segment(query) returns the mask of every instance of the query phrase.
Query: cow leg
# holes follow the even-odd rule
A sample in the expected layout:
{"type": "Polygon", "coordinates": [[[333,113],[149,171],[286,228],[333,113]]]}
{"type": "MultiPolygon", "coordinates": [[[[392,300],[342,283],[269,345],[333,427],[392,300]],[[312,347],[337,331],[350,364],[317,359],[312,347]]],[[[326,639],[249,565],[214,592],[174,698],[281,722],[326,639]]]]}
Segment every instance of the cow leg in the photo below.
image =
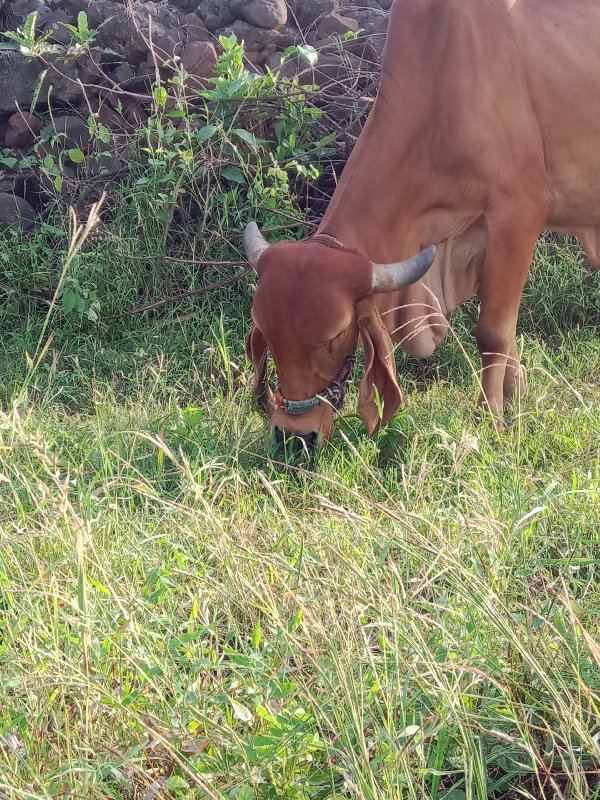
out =
{"type": "Polygon", "coordinates": [[[476,334],[477,344],[482,360],[482,389],[479,402],[482,407],[491,412],[500,427],[505,401],[511,398],[517,385],[517,374],[518,356],[516,342],[516,329],[519,307],[538,236],[543,227],[545,215],[538,208],[526,203],[518,206],[518,213],[515,213],[516,203],[509,212],[491,217],[488,222],[488,241],[484,268],[478,293],[480,300],[480,315],[476,334]],[[528,229],[523,229],[522,224],[524,219],[528,221],[528,229]]]}
{"type": "Polygon", "coordinates": [[[515,340],[508,358],[506,368],[504,380],[503,391],[504,407],[506,408],[513,400],[515,395],[525,390],[525,381],[520,361],[516,340],[515,340]]]}

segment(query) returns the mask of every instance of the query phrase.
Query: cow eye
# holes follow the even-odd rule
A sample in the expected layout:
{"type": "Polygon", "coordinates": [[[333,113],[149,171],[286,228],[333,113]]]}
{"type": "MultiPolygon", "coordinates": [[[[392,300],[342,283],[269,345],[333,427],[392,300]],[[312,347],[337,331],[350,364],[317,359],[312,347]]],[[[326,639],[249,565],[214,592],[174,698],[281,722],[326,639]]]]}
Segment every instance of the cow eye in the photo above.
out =
{"type": "Polygon", "coordinates": [[[334,344],[338,341],[344,337],[347,332],[347,328],[346,328],[339,333],[329,341],[329,351],[331,352],[334,344]]]}

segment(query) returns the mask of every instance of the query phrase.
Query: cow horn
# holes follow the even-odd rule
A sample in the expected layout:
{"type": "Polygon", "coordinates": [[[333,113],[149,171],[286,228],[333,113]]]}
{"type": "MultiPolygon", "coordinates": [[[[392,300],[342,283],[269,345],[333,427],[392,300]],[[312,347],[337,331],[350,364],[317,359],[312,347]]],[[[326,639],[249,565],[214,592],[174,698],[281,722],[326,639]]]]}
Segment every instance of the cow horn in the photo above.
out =
{"type": "Polygon", "coordinates": [[[388,264],[372,264],[372,294],[390,292],[405,287],[418,281],[424,276],[433,264],[436,254],[436,248],[433,244],[415,256],[400,262],[388,264]]]}
{"type": "Polygon", "coordinates": [[[255,222],[250,222],[245,229],[244,238],[244,246],[247,259],[254,270],[258,272],[258,262],[265,251],[269,248],[269,244],[263,236],[255,222]]]}

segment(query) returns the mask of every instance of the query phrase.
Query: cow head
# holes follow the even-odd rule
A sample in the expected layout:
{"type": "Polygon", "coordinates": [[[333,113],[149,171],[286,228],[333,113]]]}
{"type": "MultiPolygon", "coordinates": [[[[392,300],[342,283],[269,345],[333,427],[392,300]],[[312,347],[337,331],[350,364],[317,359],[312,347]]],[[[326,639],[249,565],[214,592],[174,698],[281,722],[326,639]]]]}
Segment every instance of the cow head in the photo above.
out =
{"type": "Polygon", "coordinates": [[[333,237],[322,235],[299,242],[285,242],[269,245],[253,222],[246,229],[244,243],[248,260],[261,278],[253,302],[253,323],[247,340],[247,353],[254,366],[254,398],[270,418],[271,433],[277,445],[290,440],[298,446],[312,450],[329,439],[333,426],[333,411],[341,406],[359,337],[365,354],[365,371],[360,384],[358,409],[370,433],[389,421],[400,405],[401,393],[396,381],[393,345],[373,300],[374,295],[394,291],[420,280],[434,261],[436,249],[432,246],[410,259],[394,264],[373,264],[359,252],[347,249],[333,237]],[[267,383],[267,361],[269,350],[274,358],[279,384],[274,392],[267,383]]]}

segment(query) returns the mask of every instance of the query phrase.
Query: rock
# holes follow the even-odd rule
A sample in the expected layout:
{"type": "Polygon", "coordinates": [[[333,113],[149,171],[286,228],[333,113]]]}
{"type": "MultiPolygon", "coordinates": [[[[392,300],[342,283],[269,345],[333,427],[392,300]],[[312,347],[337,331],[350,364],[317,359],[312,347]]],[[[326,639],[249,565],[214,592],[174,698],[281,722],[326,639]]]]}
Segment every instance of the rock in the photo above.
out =
{"type": "MultiPolygon", "coordinates": [[[[0,114],[11,114],[19,107],[29,107],[31,100],[38,89],[39,78],[45,67],[36,60],[27,58],[18,51],[6,51],[0,54],[0,85],[2,89],[0,96],[0,114]]],[[[83,98],[84,91],[79,81],[90,83],[90,76],[84,61],[74,61],[63,62],[52,60],[57,69],[48,69],[38,96],[38,104],[47,105],[49,88],[54,105],[75,105],[83,98]]]]}
{"type": "Polygon", "coordinates": [[[11,228],[26,232],[32,230],[35,224],[35,212],[32,206],[25,200],[12,194],[4,192],[0,194],[0,228],[5,230],[11,228]]]}
{"type": "Polygon", "coordinates": [[[71,17],[62,10],[56,10],[50,17],[44,26],[45,31],[49,33],[48,41],[57,44],[66,45],[71,41],[71,36],[64,24],[72,22],[71,17]]]}
{"type": "Polygon", "coordinates": [[[16,195],[20,197],[24,197],[26,189],[25,184],[25,178],[22,172],[13,172],[6,169],[0,170],[0,193],[7,193],[12,195],[16,195]]]}
{"type": "Polygon", "coordinates": [[[87,156],[85,160],[86,172],[90,177],[101,178],[113,178],[121,169],[123,165],[120,159],[113,153],[106,151],[107,152],[95,153],[87,156]]]}
{"type": "Polygon", "coordinates": [[[312,25],[324,16],[334,10],[335,6],[334,0],[302,0],[298,4],[296,15],[298,23],[301,29],[305,29],[312,25]]]}
{"type": "Polygon", "coordinates": [[[211,35],[204,20],[195,13],[189,13],[181,17],[181,25],[182,29],[187,36],[188,42],[193,41],[211,41],[211,35]]]}
{"type": "Polygon", "coordinates": [[[25,148],[33,144],[42,129],[43,124],[40,119],[26,112],[18,111],[9,118],[7,130],[5,134],[5,143],[8,148],[25,148]]]}
{"type": "Polygon", "coordinates": [[[53,117],[51,127],[54,133],[60,135],[59,144],[64,147],[86,149],[90,143],[91,137],[87,121],[78,116],[63,115],[53,117]]]}
{"type": "Polygon", "coordinates": [[[144,109],[141,102],[134,98],[125,98],[123,102],[124,113],[124,117],[127,123],[136,128],[142,127],[146,125],[148,121],[148,114],[144,109]]]}
{"type": "Polygon", "coordinates": [[[251,24],[262,28],[273,29],[285,25],[287,21],[287,8],[284,0],[252,0],[249,3],[245,2],[240,9],[239,12],[244,20],[251,24]]]}
{"type": "Polygon", "coordinates": [[[228,25],[234,21],[234,17],[229,0],[201,0],[196,9],[196,13],[204,20],[207,27],[211,32],[228,25]]]}
{"type": "Polygon", "coordinates": [[[334,11],[326,15],[323,20],[319,23],[317,31],[319,37],[324,38],[334,35],[344,36],[347,32],[356,32],[359,28],[359,22],[355,19],[341,15],[339,12],[334,11]]]}
{"type": "Polygon", "coordinates": [[[123,87],[133,80],[135,76],[135,72],[132,66],[128,62],[123,62],[117,66],[112,75],[114,82],[123,87]]]}
{"type": "Polygon", "coordinates": [[[387,24],[388,13],[381,8],[378,0],[362,0],[354,6],[346,6],[342,9],[340,9],[340,13],[346,13],[357,21],[360,27],[368,34],[372,33],[376,26],[380,25],[383,20],[387,24]]]}
{"type": "Polygon", "coordinates": [[[196,7],[199,0],[171,0],[171,4],[178,10],[184,13],[192,12],[196,7]]]}
{"type": "Polygon", "coordinates": [[[218,62],[218,55],[215,47],[211,42],[197,41],[191,41],[184,48],[181,57],[181,66],[186,70],[190,77],[190,83],[195,84],[204,83],[205,79],[209,78],[213,75],[215,66],[218,62]]]}
{"type": "Polygon", "coordinates": [[[122,115],[116,111],[107,103],[103,103],[100,107],[96,116],[97,122],[105,126],[113,133],[121,133],[129,129],[129,125],[122,115]]]}
{"type": "Polygon", "coordinates": [[[297,32],[290,28],[285,28],[280,31],[256,27],[242,20],[235,20],[232,24],[215,32],[219,35],[229,36],[233,34],[237,37],[238,41],[244,41],[246,50],[256,52],[261,52],[271,45],[283,49],[294,43],[297,32]]]}
{"type": "Polygon", "coordinates": [[[27,16],[33,12],[37,12],[36,26],[38,30],[42,29],[49,20],[52,14],[52,10],[44,0],[8,0],[4,4],[3,10],[6,15],[8,25],[2,26],[12,30],[16,25],[20,26],[27,16]]]}
{"type": "Polygon", "coordinates": [[[392,5],[393,0],[378,0],[379,4],[383,10],[389,11],[392,5]]]}
{"type": "Polygon", "coordinates": [[[374,43],[372,35],[367,35],[361,32],[358,36],[349,38],[342,43],[345,50],[367,61],[374,62],[378,60],[380,54],[378,49],[374,43]]]}
{"type": "MultiPolygon", "coordinates": [[[[97,30],[96,45],[104,49],[109,49],[117,53],[132,65],[137,66],[146,59],[150,39],[160,58],[171,58],[175,52],[180,39],[180,26],[179,17],[173,6],[163,0],[159,2],[132,0],[130,5],[112,0],[87,0],[86,10],[90,27],[97,30]],[[130,7],[131,14],[127,13],[130,7]]],[[[85,7],[85,0],[80,0],[78,4],[85,7]]]]}
{"type": "Polygon", "coordinates": [[[8,51],[0,54],[0,83],[2,90],[0,97],[0,113],[14,113],[17,107],[28,107],[32,98],[40,75],[42,70],[36,61],[27,59],[20,53],[13,51],[8,51]]]}

